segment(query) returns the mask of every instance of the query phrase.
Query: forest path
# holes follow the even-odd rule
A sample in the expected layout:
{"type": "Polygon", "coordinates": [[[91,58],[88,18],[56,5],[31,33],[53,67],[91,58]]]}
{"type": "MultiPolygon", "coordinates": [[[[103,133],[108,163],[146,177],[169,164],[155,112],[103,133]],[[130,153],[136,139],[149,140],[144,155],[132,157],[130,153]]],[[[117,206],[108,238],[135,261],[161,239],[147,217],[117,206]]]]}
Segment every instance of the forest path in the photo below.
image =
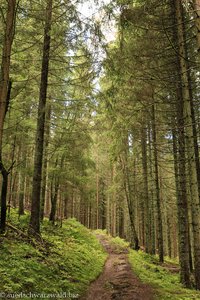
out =
{"type": "Polygon", "coordinates": [[[153,300],[153,292],[151,288],[147,285],[143,284],[134,274],[128,261],[128,249],[120,251],[111,246],[108,240],[105,236],[101,235],[97,235],[98,238],[105,249],[109,255],[105,264],[104,269],[102,273],[89,287],[85,295],[80,298],[80,300],[153,300]]]}

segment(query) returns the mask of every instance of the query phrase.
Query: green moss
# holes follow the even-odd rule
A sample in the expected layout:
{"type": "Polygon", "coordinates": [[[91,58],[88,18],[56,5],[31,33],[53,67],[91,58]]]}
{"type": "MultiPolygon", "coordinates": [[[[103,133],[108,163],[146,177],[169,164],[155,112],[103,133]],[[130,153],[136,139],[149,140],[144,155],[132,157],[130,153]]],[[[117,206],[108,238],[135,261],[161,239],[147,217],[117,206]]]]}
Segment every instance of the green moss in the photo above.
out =
{"type": "Polygon", "coordinates": [[[123,239],[122,239],[118,237],[113,237],[115,238],[111,238],[111,245],[113,245],[119,249],[119,250],[123,250],[129,248],[130,244],[131,243],[129,243],[123,239]]]}
{"type": "Polygon", "coordinates": [[[104,236],[104,239],[106,239],[110,242],[109,243],[114,250],[119,253],[125,251],[123,250],[127,250],[130,246],[130,243],[121,238],[117,236],[115,237],[110,236],[112,235],[107,234],[107,232],[108,231],[99,229],[94,231],[96,235],[100,235],[104,236]]]}
{"type": "Polygon", "coordinates": [[[187,289],[182,286],[179,281],[179,274],[175,273],[171,273],[163,267],[158,265],[157,257],[152,256],[147,254],[140,251],[138,252],[131,250],[129,255],[129,259],[134,271],[137,275],[142,281],[151,285],[154,289],[156,293],[156,299],[161,300],[173,299],[174,300],[185,300],[200,299],[200,292],[193,290],[187,289]]]}
{"type": "MultiPolygon", "coordinates": [[[[50,225],[48,221],[45,220],[42,226],[42,236],[49,247],[34,247],[21,238],[10,232],[7,237],[3,238],[0,244],[0,291],[7,293],[38,293],[55,294],[60,293],[73,294],[79,294],[83,292],[91,281],[95,279],[101,272],[107,255],[102,248],[95,236],[86,228],[74,219],[71,219],[63,222],[63,227],[55,226],[50,225]]],[[[13,211],[11,220],[14,225],[21,229],[26,229],[28,222],[28,216],[22,216],[22,224],[18,219],[13,211]]],[[[26,295],[22,297],[26,300],[26,295]]],[[[47,297],[42,299],[49,299],[47,297]]]]}
{"type": "Polygon", "coordinates": [[[108,237],[109,237],[108,233],[106,229],[102,230],[103,229],[97,229],[93,231],[95,232],[94,233],[98,235],[99,234],[100,235],[104,235],[108,237]]]}

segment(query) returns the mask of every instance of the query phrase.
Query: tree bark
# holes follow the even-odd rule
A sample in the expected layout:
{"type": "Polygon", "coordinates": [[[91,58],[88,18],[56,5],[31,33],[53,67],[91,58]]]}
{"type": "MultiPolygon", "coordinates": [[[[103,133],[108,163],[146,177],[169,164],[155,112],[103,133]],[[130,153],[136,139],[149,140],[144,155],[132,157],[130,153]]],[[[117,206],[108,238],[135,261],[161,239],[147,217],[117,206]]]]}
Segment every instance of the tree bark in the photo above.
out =
{"type": "Polygon", "coordinates": [[[131,189],[130,185],[129,172],[127,164],[127,154],[125,150],[124,157],[120,157],[121,167],[122,165],[123,177],[123,182],[126,200],[127,202],[128,209],[130,221],[132,238],[133,239],[132,244],[132,248],[133,246],[134,250],[139,250],[139,241],[135,227],[134,213],[133,209],[132,196],[131,189]]]}
{"type": "Polygon", "coordinates": [[[160,190],[159,180],[158,165],[158,159],[157,140],[156,126],[155,111],[155,105],[153,102],[152,107],[152,130],[153,138],[154,158],[155,177],[156,197],[156,202],[157,222],[157,227],[158,225],[157,232],[158,247],[159,257],[159,261],[162,262],[164,261],[163,239],[163,231],[161,207],[160,190]]]}
{"type": "Polygon", "coordinates": [[[178,47],[179,61],[181,76],[183,104],[183,114],[185,126],[185,135],[187,154],[189,176],[191,188],[191,199],[192,219],[193,231],[194,259],[194,271],[196,288],[200,290],[200,210],[199,199],[198,182],[198,178],[196,164],[194,142],[193,130],[192,115],[190,94],[189,85],[188,71],[187,58],[185,36],[184,27],[183,8],[179,0],[175,0],[175,14],[177,27],[178,47]]]}
{"type": "Polygon", "coordinates": [[[144,206],[145,212],[144,210],[145,222],[145,250],[148,254],[150,250],[150,222],[149,203],[149,195],[148,180],[148,176],[147,157],[147,151],[146,140],[147,142],[146,128],[142,127],[145,125],[143,124],[142,123],[141,135],[141,139],[142,157],[143,177],[143,196],[144,206]]]}
{"type": "Polygon", "coordinates": [[[16,5],[16,1],[14,0],[9,0],[8,3],[7,11],[5,34],[3,48],[1,67],[0,80],[0,148],[2,151],[2,146],[3,128],[6,111],[8,104],[7,99],[8,101],[8,97],[9,84],[10,80],[9,78],[10,68],[11,52],[14,33],[15,21],[16,5]]]}
{"type": "Polygon", "coordinates": [[[29,226],[29,234],[34,235],[40,234],[40,203],[41,189],[42,169],[44,138],[45,117],[46,101],[48,82],[49,60],[50,52],[51,32],[50,34],[51,29],[52,13],[52,0],[48,0],[47,2],[45,22],[44,35],[43,52],[42,67],[41,74],[40,91],[38,111],[37,127],[36,138],[35,152],[34,163],[33,186],[32,192],[31,215],[29,226]]]}
{"type": "Polygon", "coordinates": [[[6,213],[7,209],[6,200],[7,196],[8,178],[8,174],[9,174],[5,168],[0,166],[1,168],[1,172],[3,179],[2,185],[1,198],[1,217],[0,228],[0,232],[3,233],[5,232],[6,220],[6,213]]]}
{"type": "Polygon", "coordinates": [[[18,212],[19,216],[22,215],[24,215],[24,196],[25,182],[22,177],[20,184],[20,188],[19,201],[19,208],[18,212]]]}
{"type": "MultiPolygon", "coordinates": [[[[155,235],[155,211],[154,186],[154,179],[153,168],[152,163],[150,163],[150,177],[152,180],[150,187],[150,198],[149,196],[150,202],[150,232],[151,242],[150,246],[151,246],[150,250],[150,254],[154,255],[156,254],[155,235]]],[[[149,121],[148,130],[148,140],[149,156],[150,162],[154,161],[153,160],[152,137],[152,130],[150,122],[149,121]]]]}
{"type": "MultiPolygon", "coordinates": [[[[56,177],[55,182],[54,193],[53,190],[53,186],[52,187],[51,202],[51,210],[49,218],[49,222],[50,220],[54,225],[55,221],[56,211],[57,203],[58,195],[59,187],[60,183],[59,185],[59,179],[57,178],[56,177]]],[[[53,183],[51,184],[53,185],[53,183]]]]}
{"type": "Polygon", "coordinates": [[[187,198],[186,183],[185,154],[184,126],[183,116],[182,101],[181,96],[178,89],[177,92],[177,133],[173,129],[173,148],[174,162],[174,166],[176,185],[177,212],[178,222],[178,239],[179,251],[180,273],[181,282],[185,287],[190,287],[190,269],[189,256],[190,258],[189,251],[190,253],[189,246],[189,234],[188,207],[187,198]]]}
{"type": "Polygon", "coordinates": [[[200,54],[200,0],[194,0],[192,1],[194,13],[195,19],[196,34],[197,46],[197,50],[200,54]]]}
{"type": "Polygon", "coordinates": [[[2,185],[1,202],[1,212],[0,231],[3,232],[5,231],[6,214],[7,206],[6,201],[8,182],[8,173],[4,166],[2,158],[2,150],[3,130],[4,122],[9,102],[11,87],[11,82],[9,78],[10,68],[11,53],[12,45],[14,34],[15,23],[16,5],[16,0],[8,0],[7,12],[5,28],[5,33],[3,47],[1,66],[0,79],[0,171],[2,175],[3,179],[2,185]]]}
{"type": "Polygon", "coordinates": [[[42,173],[42,178],[41,197],[41,202],[40,217],[42,221],[44,217],[44,212],[46,195],[47,183],[48,165],[48,148],[49,142],[50,128],[51,110],[51,105],[49,104],[48,103],[47,107],[45,120],[46,128],[44,151],[44,157],[42,173]]]}

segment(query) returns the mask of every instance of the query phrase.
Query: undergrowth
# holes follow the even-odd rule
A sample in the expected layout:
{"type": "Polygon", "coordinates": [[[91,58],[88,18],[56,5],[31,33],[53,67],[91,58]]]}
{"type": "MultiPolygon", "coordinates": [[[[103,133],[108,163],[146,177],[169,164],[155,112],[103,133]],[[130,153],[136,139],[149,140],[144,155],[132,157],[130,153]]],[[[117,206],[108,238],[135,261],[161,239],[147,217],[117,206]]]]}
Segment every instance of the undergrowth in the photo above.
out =
{"type": "Polygon", "coordinates": [[[179,281],[180,281],[179,273],[172,273],[168,270],[162,266],[159,266],[158,262],[157,257],[149,255],[141,251],[137,252],[130,249],[129,258],[130,262],[132,266],[134,273],[144,282],[150,284],[153,288],[155,292],[157,300],[191,300],[196,299],[200,300],[200,292],[193,290],[187,289],[182,286],[179,281]]]}
{"type": "Polygon", "coordinates": [[[115,237],[110,236],[112,235],[107,234],[107,232],[108,231],[99,229],[94,231],[96,235],[103,235],[105,240],[106,238],[109,242],[109,243],[114,250],[119,253],[124,251],[128,249],[130,245],[130,243],[121,238],[117,236],[115,237]]]}
{"type": "MultiPolygon", "coordinates": [[[[3,299],[8,295],[12,293],[16,296],[23,293],[22,299],[30,299],[30,293],[35,293],[40,295],[44,299],[52,298],[57,299],[63,295],[63,298],[68,299],[78,298],[78,294],[83,293],[89,283],[97,277],[101,273],[106,257],[106,255],[96,238],[90,231],[74,219],[70,219],[63,222],[63,226],[54,226],[45,220],[42,226],[42,236],[45,242],[44,244],[37,244],[35,240],[33,245],[15,232],[9,230],[5,237],[0,237],[0,298],[3,299]]],[[[23,216],[18,221],[17,213],[12,211],[10,222],[17,228],[25,232],[28,224],[28,219],[27,215],[23,216]]]]}
{"type": "MultiPolygon", "coordinates": [[[[45,219],[41,230],[44,243],[30,242],[21,235],[19,231],[26,232],[29,219],[28,215],[22,216],[19,221],[16,210],[12,210],[9,222],[20,231],[9,230],[5,236],[0,236],[0,299],[7,299],[12,296],[26,300],[31,298],[54,299],[75,299],[84,292],[88,285],[92,281],[101,273],[107,254],[103,251],[102,247],[97,240],[94,234],[74,219],[69,219],[63,222],[62,227],[52,225],[45,219]],[[35,292],[36,297],[32,296],[35,292]]],[[[130,250],[129,259],[135,274],[144,282],[152,286],[157,300],[200,300],[200,292],[184,288],[179,282],[179,273],[172,273],[164,267],[159,265],[157,257],[149,255],[143,252],[130,250]]],[[[103,235],[109,242],[112,247],[120,253],[129,248],[129,243],[117,237],[114,238],[106,234],[106,231],[98,230],[94,232],[97,235],[103,235]]],[[[176,263],[167,259],[167,263],[176,263]]]]}

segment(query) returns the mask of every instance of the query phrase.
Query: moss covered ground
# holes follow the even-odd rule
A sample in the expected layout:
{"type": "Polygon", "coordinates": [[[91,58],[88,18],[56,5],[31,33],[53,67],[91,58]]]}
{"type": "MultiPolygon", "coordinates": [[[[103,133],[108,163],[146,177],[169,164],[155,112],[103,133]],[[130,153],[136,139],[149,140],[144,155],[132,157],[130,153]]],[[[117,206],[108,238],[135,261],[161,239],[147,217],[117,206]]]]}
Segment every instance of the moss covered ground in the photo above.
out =
{"type": "MultiPolygon", "coordinates": [[[[130,249],[129,256],[129,260],[132,266],[134,273],[144,282],[152,286],[155,292],[155,299],[160,300],[191,300],[196,299],[200,300],[200,292],[193,289],[187,289],[183,287],[180,283],[180,278],[178,272],[174,273],[164,267],[159,265],[157,257],[149,255],[141,251],[137,252],[130,249]]],[[[171,261],[168,262],[171,263],[171,261]]]]}
{"type": "Polygon", "coordinates": [[[5,236],[0,236],[0,299],[16,298],[27,299],[34,299],[38,298],[47,299],[73,299],[78,298],[78,295],[84,292],[89,283],[97,277],[101,272],[107,255],[92,232],[87,229],[73,218],[63,222],[62,227],[50,225],[48,221],[44,221],[42,228],[42,235],[43,241],[38,243],[36,240],[28,241],[20,232],[26,232],[28,221],[28,215],[22,216],[18,221],[17,213],[12,210],[9,222],[16,228],[20,230],[19,232],[9,229],[5,236]]]}
{"type": "MultiPolygon", "coordinates": [[[[87,229],[74,219],[69,219],[63,222],[62,227],[58,224],[53,226],[45,219],[42,225],[42,240],[40,241],[26,239],[26,235],[29,218],[27,214],[18,219],[17,211],[12,210],[9,222],[15,229],[9,229],[4,236],[0,236],[0,299],[76,299],[85,291],[88,286],[102,271],[107,255],[98,241],[95,235],[105,235],[111,245],[120,252],[125,249],[129,249],[129,258],[131,264],[134,272],[142,281],[152,286],[155,293],[155,299],[160,300],[166,300],[170,299],[177,300],[200,300],[200,292],[193,289],[187,289],[182,286],[179,281],[179,273],[173,273],[163,266],[159,265],[157,257],[149,255],[141,251],[137,252],[130,249],[128,243],[118,237],[113,238],[100,230],[93,232],[87,229]]],[[[167,260],[169,264],[174,262],[167,260]]]]}

